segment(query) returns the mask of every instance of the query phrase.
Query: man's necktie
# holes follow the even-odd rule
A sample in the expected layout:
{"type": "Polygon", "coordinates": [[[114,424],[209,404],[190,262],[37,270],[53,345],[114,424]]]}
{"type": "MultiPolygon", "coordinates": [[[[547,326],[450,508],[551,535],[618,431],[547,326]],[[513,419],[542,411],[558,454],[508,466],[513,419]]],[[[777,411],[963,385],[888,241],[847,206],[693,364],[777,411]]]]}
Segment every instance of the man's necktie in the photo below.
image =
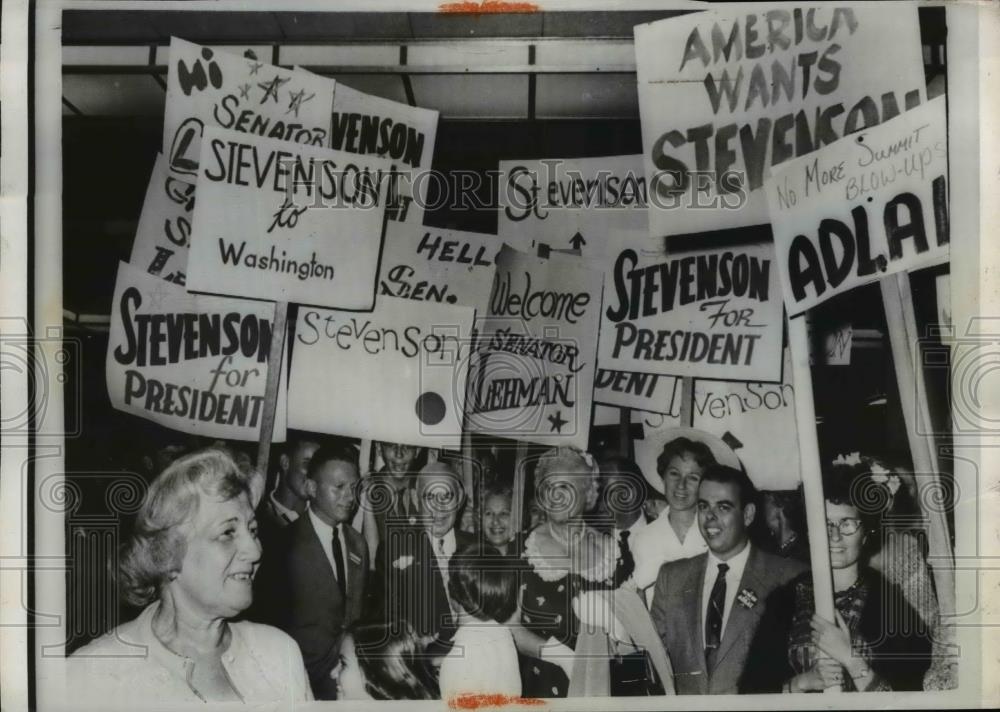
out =
{"type": "Polygon", "coordinates": [[[620,532],[618,542],[619,550],[619,554],[617,558],[613,582],[616,588],[629,579],[633,573],[635,568],[635,562],[629,546],[628,541],[630,533],[627,529],[620,532]]]}
{"type": "Polygon", "coordinates": [[[345,568],[339,533],[339,527],[333,527],[332,547],[332,551],[338,588],[342,596],[346,595],[345,576],[345,568]]]}
{"type": "Polygon", "coordinates": [[[721,640],[726,591],[726,584],[725,575],[729,568],[729,564],[722,563],[718,565],[718,574],[710,594],[708,607],[705,620],[705,642],[707,667],[710,674],[713,669],[721,640]]]}

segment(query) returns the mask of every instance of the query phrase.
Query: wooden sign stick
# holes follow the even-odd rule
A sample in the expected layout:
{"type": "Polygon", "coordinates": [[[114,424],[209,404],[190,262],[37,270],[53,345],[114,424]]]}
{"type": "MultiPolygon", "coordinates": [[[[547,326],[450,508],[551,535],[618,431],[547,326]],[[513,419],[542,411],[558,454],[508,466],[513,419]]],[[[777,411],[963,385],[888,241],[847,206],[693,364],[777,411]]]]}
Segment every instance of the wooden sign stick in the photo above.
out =
{"type": "Polygon", "coordinates": [[[275,302],[275,315],[273,324],[264,401],[257,456],[257,467],[266,479],[268,470],[282,371],[285,365],[281,360],[285,345],[287,328],[288,302],[275,302]]]}

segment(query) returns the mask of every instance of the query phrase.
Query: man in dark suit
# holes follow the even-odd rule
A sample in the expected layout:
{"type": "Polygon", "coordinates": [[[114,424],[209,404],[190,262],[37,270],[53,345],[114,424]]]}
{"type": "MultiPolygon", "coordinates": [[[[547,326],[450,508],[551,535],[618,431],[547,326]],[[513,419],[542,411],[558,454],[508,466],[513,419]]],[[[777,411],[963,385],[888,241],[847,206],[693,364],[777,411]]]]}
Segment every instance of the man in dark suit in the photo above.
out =
{"type": "Polygon", "coordinates": [[[661,567],[655,586],[651,615],[672,663],[676,692],[680,694],[736,694],[748,651],[770,594],[807,568],[798,561],[777,557],[750,544],[748,530],[756,514],[756,490],[744,472],[722,465],[712,465],[705,470],[698,488],[698,526],[709,548],[708,552],[694,557],[667,563],[661,567]]]}
{"type": "Polygon", "coordinates": [[[346,628],[361,617],[368,570],[368,551],[363,537],[350,526],[357,500],[359,476],[356,451],[347,445],[321,447],[312,457],[305,486],[309,503],[304,514],[289,526],[286,553],[283,570],[287,595],[284,628],[299,644],[316,699],[336,699],[336,686],[329,674],[339,661],[341,639],[346,628]]]}
{"type": "Polygon", "coordinates": [[[379,580],[381,608],[387,620],[407,620],[419,635],[438,638],[446,644],[453,632],[451,604],[447,592],[448,562],[455,552],[473,543],[476,538],[456,529],[456,523],[465,501],[464,489],[459,476],[451,465],[438,461],[426,465],[418,472],[416,487],[421,512],[416,526],[390,526],[385,539],[380,544],[376,574],[379,580]]]}

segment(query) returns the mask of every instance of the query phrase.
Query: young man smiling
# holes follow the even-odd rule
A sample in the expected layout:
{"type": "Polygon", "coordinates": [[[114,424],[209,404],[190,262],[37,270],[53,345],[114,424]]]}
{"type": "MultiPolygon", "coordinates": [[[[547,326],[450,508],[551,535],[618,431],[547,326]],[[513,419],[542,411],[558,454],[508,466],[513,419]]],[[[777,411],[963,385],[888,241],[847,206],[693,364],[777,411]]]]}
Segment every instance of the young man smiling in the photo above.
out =
{"type": "Polygon", "coordinates": [[[703,472],[697,492],[697,524],[709,550],[702,555],[663,564],[655,585],[651,615],[671,661],[677,694],[735,694],[767,597],[805,569],[802,563],[768,554],[749,542],[749,528],[756,515],[756,489],[744,472],[722,465],[711,465],[703,472]]]}

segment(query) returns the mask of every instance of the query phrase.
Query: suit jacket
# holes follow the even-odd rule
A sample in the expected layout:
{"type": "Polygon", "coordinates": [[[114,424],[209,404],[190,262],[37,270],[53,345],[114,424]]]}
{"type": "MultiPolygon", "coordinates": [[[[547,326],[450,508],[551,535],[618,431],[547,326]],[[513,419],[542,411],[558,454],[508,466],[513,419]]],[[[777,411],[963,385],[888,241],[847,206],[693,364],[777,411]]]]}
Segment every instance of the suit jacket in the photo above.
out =
{"type": "Polygon", "coordinates": [[[800,562],[775,556],[752,546],[722,637],[714,670],[708,671],[703,641],[704,615],[702,608],[702,594],[708,559],[708,554],[666,563],[661,567],[655,586],[651,615],[672,664],[677,694],[736,694],[749,649],[764,611],[766,598],[773,592],[806,569],[800,562]],[[746,589],[753,595],[744,600],[756,599],[748,606],[742,603],[740,593],[746,589]]]}
{"type": "Polygon", "coordinates": [[[335,578],[333,567],[322,547],[319,537],[308,515],[304,515],[290,526],[288,545],[284,568],[287,594],[284,628],[299,644],[316,699],[335,699],[335,685],[329,674],[339,660],[340,646],[345,629],[361,617],[369,565],[366,541],[362,536],[346,523],[342,528],[347,554],[345,562],[347,577],[346,596],[342,595],[335,578]]]}
{"type": "MultiPolygon", "coordinates": [[[[446,588],[447,572],[439,568],[430,537],[426,530],[416,527],[390,528],[385,539],[380,543],[376,573],[381,591],[380,600],[383,617],[387,621],[406,620],[413,626],[418,635],[437,637],[449,641],[455,629],[450,620],[452,613],[446,588]]],[[[456,530],[456,554],[464,547],[474,543],[475,536],[456,530]]]]}

